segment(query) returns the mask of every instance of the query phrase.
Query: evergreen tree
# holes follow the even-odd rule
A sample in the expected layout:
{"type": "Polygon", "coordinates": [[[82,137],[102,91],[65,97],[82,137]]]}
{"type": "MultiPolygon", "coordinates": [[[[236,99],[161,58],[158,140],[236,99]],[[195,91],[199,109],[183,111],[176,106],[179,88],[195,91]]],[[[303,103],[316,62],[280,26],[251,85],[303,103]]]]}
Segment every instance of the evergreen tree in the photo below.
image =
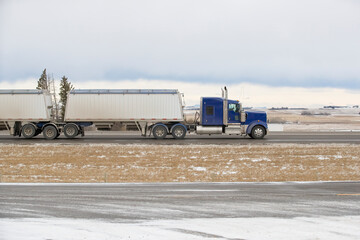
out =
{"type": "Polygon", "coordinates": [[[48,77],[47,78],[46,67],[41,75],[41,76],[38,81],[38,87],[37,85],[36,89],[43,90],[41,89],[49,90],[48,77]]]}
{"type": "Polygon", "coordinates": [[[67,97],[69,92],[74,89],[73,85],[67,80],[69,79],[64,76],[63,76],[60,83],[60,91],[59,96],[60,94],[61,113],[62,120],[64,120],[65,111],[66,107],[67,97]]]}

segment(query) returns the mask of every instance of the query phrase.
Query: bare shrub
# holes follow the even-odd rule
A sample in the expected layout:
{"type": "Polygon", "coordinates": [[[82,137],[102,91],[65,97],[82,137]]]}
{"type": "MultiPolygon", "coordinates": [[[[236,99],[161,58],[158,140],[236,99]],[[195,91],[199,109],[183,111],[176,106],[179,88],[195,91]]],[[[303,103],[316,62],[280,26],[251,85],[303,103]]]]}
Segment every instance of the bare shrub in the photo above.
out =
{"type": "Polygon", "coordinates": [[[314,114],[309,111],[304,111],[300,114],[306,116],[310,116],[314,114]]]}
{"type": "Polygon", "coordinates": [[[287,122],[284,118],[278,117],[269,117],[268,120],[269,124],[270,123],[285,124],[287,122]]]}

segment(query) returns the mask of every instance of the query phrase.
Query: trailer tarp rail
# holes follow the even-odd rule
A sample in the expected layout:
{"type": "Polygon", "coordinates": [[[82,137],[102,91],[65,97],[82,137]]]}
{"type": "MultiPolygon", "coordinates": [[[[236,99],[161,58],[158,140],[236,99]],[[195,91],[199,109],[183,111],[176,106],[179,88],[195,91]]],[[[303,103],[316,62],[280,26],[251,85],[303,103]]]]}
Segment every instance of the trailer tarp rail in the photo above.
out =
{"type": "Polygon", "coordinates": [[[76,89],[70,91],[70,94],[179,94],[178,90],[174,89],[76,89]]]}
{"type": "Polygon", "coordinates": [[[43,90],[29,89],[19,89],[17,90],[0,90],[0,94],[43,94],[44,92],[43,90]]]}

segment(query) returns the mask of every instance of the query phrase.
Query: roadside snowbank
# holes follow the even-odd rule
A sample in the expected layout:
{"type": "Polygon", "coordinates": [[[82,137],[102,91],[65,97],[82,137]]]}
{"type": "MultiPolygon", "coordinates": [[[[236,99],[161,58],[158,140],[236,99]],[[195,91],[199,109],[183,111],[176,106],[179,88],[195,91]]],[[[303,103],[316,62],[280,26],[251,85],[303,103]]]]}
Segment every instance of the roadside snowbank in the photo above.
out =
{"type": "Polygon", "coordinates": [[[106,222],[99,220],[73,219],[0,219],[0,239],[22,240],[43,239],[61,240],[66,239],[85,239],[89,240],[108,239],[154,239],[158,240],[179,239],[185,240],[208,239],[259,239],[263,240],[268,239],[286,240],[290,239],[295,240],[299,239],[354,240],[360,238],[360,216],[345,216],[341,217],[301,218],[286,219],[274,218],[226,218],[204,219],[162,220],[130,223],[118,222],[106,222]]]}

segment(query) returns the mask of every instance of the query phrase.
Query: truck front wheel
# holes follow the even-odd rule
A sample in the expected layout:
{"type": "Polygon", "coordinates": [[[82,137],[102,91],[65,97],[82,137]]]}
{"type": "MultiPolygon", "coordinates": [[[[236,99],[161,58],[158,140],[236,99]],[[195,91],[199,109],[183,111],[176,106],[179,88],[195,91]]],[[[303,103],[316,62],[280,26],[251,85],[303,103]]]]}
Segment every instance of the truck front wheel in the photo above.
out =
{"type": "Polygon", "coordinates": [[[187,130],[182,126],[180,125],[176,125],[178,126],[174,126],[174,128],[172,130],[172,136],[176,139],[183,139],[185,137],[186,133],[187,130]]]}
{"type": "Polygon", "coordinates": [[[165,138],[167,134],[167,130],[165,126],[161,125],[156,125],[153,129],[152,131],[155,138],[158,139],[163,139],[165,138]]]}
{"type": "Polygon", "coordinates": [[[254,139],[260,139],[264,138],[264,137],[266,134],[265,128],[261,126],[257,126],[253,127],[253,128],[251,132],[250,137],[254,139]]]}
{"type": "Polygon", "coordinates": [[[53,125],[49,125],[45,127],[43,131],[43,136],[44,134],[45,139],[50,140],[51,140],[55,139],[58,135],[58,131],[53,125]]]}
{"type": "Polygon", "coordinates": [[[36,130],[34,125],[32,124],[25,124],[22,128],[22,134],[25,138],[29,139],[35,136],[36,134],[36,130]]]}

